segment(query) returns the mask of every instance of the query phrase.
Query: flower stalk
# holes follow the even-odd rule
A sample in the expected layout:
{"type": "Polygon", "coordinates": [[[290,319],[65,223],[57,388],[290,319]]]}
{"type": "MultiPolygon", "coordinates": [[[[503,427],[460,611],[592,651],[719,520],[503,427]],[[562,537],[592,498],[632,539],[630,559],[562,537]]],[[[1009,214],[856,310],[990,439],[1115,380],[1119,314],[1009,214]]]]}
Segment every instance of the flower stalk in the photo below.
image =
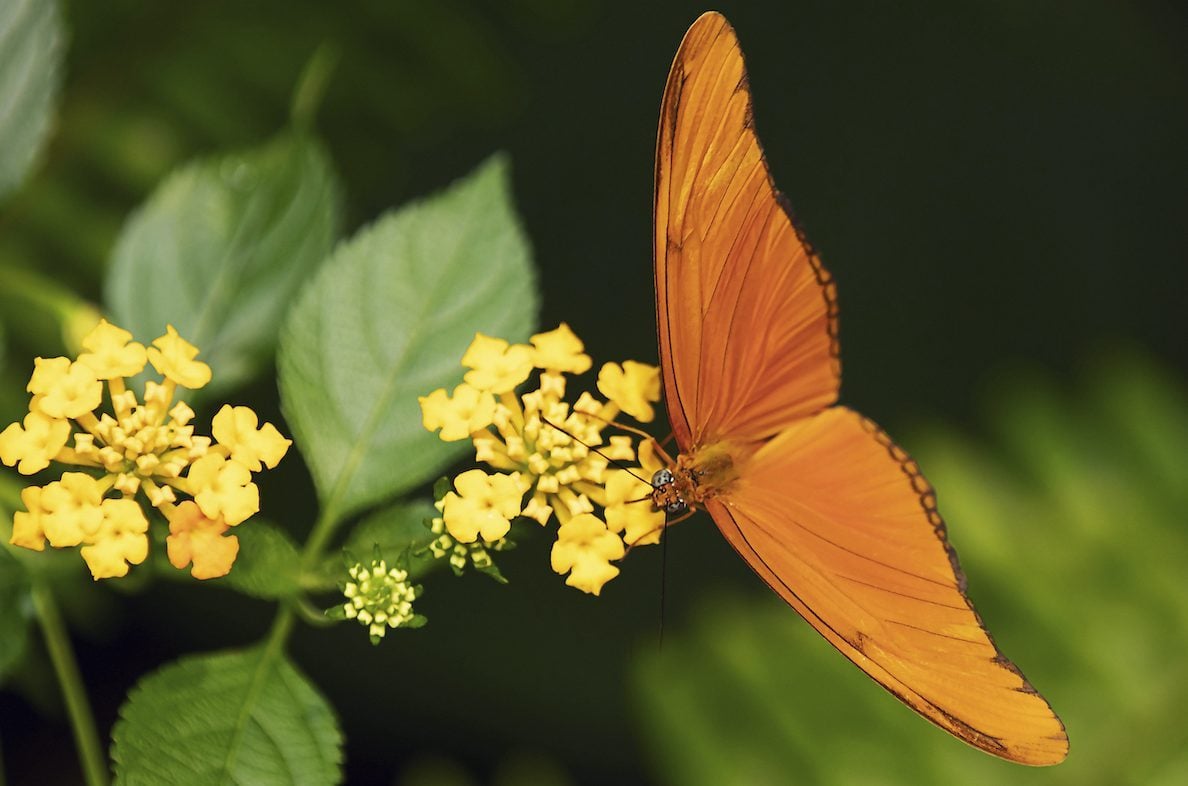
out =
{"type": "Polygon", "coordinates": [[[32,583],[31,594],[37,618],[64,700],[87,786],[107,786],[109,780],[106,761],[96,728],[92,711],[64,623],[50,589],[41,578],[34,576],[32,583]]]}

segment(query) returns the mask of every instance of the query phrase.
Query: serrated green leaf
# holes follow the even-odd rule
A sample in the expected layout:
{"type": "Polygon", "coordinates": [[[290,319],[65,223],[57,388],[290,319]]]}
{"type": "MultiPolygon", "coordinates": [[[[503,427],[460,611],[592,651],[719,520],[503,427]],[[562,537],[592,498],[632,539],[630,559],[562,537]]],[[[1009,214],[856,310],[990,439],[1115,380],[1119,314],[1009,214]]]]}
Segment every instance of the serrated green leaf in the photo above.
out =
{"type": "Polygon", "coordinates": [[[52,107],[59,88],[64,40],[58,4],[52,0],[7,0],[0,4],[0,196],[7,195],[23,181],[37,158],[48,136],[52,107]]]}
{"type": "MultiPolygon", "coordinates": [[[[4,683],[8,674],[23,656],[28,639],[30,622],[32,611],[29,578],[27,572],[17,559],[4,548],[0,546],[0,686],[4,683]]],[[[5,510],[1,515],[8,515],[5,510]]]]}
{"type": "Polygon", "coordinates": [[[299,590],[299,552],[292,540],[284,531],[267,522],[250,520],[231,531],[239,538],[240,549],[232,570],[227,576],[213,581],[218,584],[229,587],[248,595],[263,598],[277,598],[290,596],[299,590]]]}
{"type": "Polygon", "coordinates": [[[211,365],[214,377],[202,394],[228,389],[250,377],[271,359],[282,317],[299,289],[326,258],[337,233],[339,214],[339,186],[326,156],[316,140],[289,133],[260,148],[243,153],[202,159],[187,165],[170,175],[126,224],[117,243],[105,285],[105,296],[113,320],[143,341],[152,341],[171,323],[183,337],[201,350],[200,358],[211,365]]]}
{"type": "Polygon", "coordinates": [[[478,331],[515,341],[526,339],[536,321],[537,299],[529,247],[513,207],[506,159],[498,155],[443,192],[390,213],[339,247],[295,305],[283,329],[279,359],[282,405],[324,506],[332,501],[340,517],[395,496],[439,474],[446,465],[472,446],[467,442],[446,443],[422,428],[417,397],[461,381],[460,356],[478,331]]]}
{"type": "Polygon", "coordinates": [[[317,786],[341,782],[341,734],[331,707],[299,671],[282,656],[266,648],[244,651],[193,656],[181,659],[142,679],[130,692],[113,732],[112,756],[116,767],[116,784],[131,786],[168,783],[177,786],[248,784],[263,786],[317,786]]]}

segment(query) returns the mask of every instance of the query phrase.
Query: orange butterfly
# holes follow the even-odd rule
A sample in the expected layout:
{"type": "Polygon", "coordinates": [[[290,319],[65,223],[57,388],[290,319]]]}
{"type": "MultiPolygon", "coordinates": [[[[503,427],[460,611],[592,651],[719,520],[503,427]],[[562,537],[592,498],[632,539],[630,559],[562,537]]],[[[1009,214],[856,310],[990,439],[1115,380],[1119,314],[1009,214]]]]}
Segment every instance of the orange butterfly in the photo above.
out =
{"type": "Polygon", "coordinates": [[[793,222],[785,198],[775,189],[753,127],[751,98],[741,52],[732,28],[720,14],[702,15],[687,32],[672,65],[662,102],[655,175],[655,275],[659,341],[665,397],[680,456],[669,474],[657,473],[654,503],[661,509],[704,508],[750,567],[839,651],[908,706],[944,730],[995,756],[1029,765],[1052,765],[1066,758],[1069,743],[1063,726],[1049,705],[992,642],[965,592],[965,582],[936,506],[935,494],[914,461],[873,422],[836,402],[840,380],[835,284],[793,222]]]}

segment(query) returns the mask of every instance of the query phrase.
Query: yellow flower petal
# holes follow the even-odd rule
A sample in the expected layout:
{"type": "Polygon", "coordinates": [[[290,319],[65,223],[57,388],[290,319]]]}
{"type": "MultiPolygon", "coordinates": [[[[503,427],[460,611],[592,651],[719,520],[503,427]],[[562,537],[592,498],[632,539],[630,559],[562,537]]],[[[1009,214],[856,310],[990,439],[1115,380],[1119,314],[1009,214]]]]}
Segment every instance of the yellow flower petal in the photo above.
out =
{"type": "Polygon", "coordinates": [[[9,467],[19,463],[18,472],[25,475],[31,475],[45,468],[66,444],[70,436],[71,428],[68,420],[52,418],[40,412],[31,412],[24,417],[23,427],[16,423],[10,424],[0,435],[0,460],[9,467]]]}
{"type": "Polygon", "coordinates": [[[475,432],[485,428],[493,422],[496,408],[495,398],[490,392],[482,391],[467,384],[461,384],[455,388],[452,399],[443,389],[435,390],[427,396],[417,398],[421,407],[424,427],[431,432],[441,428],[440,438],[444,441],[455,441],[465,439],[475,432]]]}
{"type": "Polygon", "coordinates": [[[35,396],[42,396],[53,390],[66,375],[71,367],[71,360],[65,357],[45,358],[34,358],[34,370],[26,389],[35,396]]]}
{"type": "Polygon", "coordinates": [[[558,574],[570,573],[565,584],[598,596],[605,583],[617,576],[620,569],[610,564],[610,560],[622,559],[626,551],[619,536],[609,531],[605,523],[592,514],[579,514],[560,527],[557,540],[552,549],[551,556],[551,568],[558,574]]]}
{"type": "Polygon", "coordinates": [[[538,368],[555,372],[565,372],[579,374],[586,372],[592,366],[592,360],[584,351],[584,345],[572,331],[566,323],[562,322],[555,330],[534,335],[529,339],[533,346],[532,363],[538,368]]]}
{"type": "Polygon", "coordinates": [[[659,401],[660,393],[659,367],[628,360],[621,365],[614,363],[607,363],[601,369],[598,376],[597,385],[599,391],[628,414],[640,422],[650,422],[654,417],[654,409],[652,403],[659,401]]]}
{"type": "Polygon", "coordinates": [[[41,489],[40,502],[43,513],[41,521],[47,540],[56,548],[74,546],[90,541],[100,530],[103,520],[101,505],[104,489],[96,479],[84,473],[68,472],[63,474],[61,480],[50,483],[41,489]]]}
{"type": "Polygon", "coordinates": [[[231,527],[244,521],[259,510],[259,488],[250,481],[250,472],[244,465],[214,453],[208,453],[191,464],[187,476],[188,490],[205,516],[211,519],[221,518],[231,527]]]}
{"type": "Polygon", "coordinates": [[[212,420],[212,433],[216,441],[230,449],[230,458],[242,464],[252,471],[260,471],[263,464],[270,468],[275,467],[292,443],[287,439],[269,422],[257,429],[258,417],[250,407],[224,405],[212,420]]]}
{"type": "Polygon", "coordinates": [[[142,563],[148,554],[148,522],[138,504],[132,498],[105,499],[101,506],[103,521],[99,532],[91,538],[91,543],[80,550],[81,555],[88,565],[95,580],[104,578],[121,577],[127,574],[130,565],[142,563]]]}
{"type": "Polygon", "coordinates": [[[170,517],[170,534],[166,539],[167,553],[171,564],[180,570],[193,563],[191,574],[194,578],[203,579],[217,578],[228,574],[238,554],[239,542],[236,535],[224,535],[229,528],[223,520],[207,518],[193,501],[185,501],[176,507],[170,517]]]}
{"type": "Polygon", "coordinates": [[[147,349],[147,357],[157,371],[166,378],[185,388],[196,389],[204,387],[211,380],[211,369],[206,363],[194,360],[199,350],[183,339],[171,325],[167,325],[167,333],[153,341],[153,346],[147,349]]]}
{"type": "Polygon", "coordinates": [[[41,487],[31,486],[21,490],[21,500],[27,510],[15,512],[13,520],[13,530],[10,540],[10,544],[41,552],[44,548],[45,540],[42,516],[44,512],[41,507],[40,500],[42,491],[41,487]]]}
{"type": "MultiPolygon", "coordinates": [[[[606,486],[606,520],[608,528],[612,531],[623,534],[623,538],[628,545],[645,545],[658,543],[666,518],[665,513],[654,508],[651,499],[651,487],[629,472],[622,470],[609,471],[606,486]]],[[[635,471],[642,477],[648,477],[641,468],[635,471]]]]}
{"type": "Polygon", "coordinates": [[[89,351],[80,354],[77,361],[92,368],[98,379],[103,380],[134,376],[144,369],[147,358],[145,347],[140,343],[131,341],[133,334],[101,319],[99,323],[82,341],[82,346],[89,351]]]}
{"type": "Polygon", "coordinates": [[[461,473],[454,481],[456,492],[448,492],[443,499],[442,513],[447,530],[459,542],[470,543],[480,539],[490,542],[503,538],[510,529],[510,520],[520,514],[525,487],[518,473],[488,475],[481,470],[476,469],[461,473]]]}
{"type": "MultiPolygon", "coordinates": [[[[52,418],[77,418],[98,408],[102,400],[103,385],[96,376],[94,370],[85,364],[76,362],[69,365],[63,373],[56,373],[61,369],[60,364],[54,362],[54,370],[51,374],[53,382],[47,385],[45,376],[39,380],[38,388],[35,392],[36,410],[52,418]]],[[[36,370],[30,384],[30,390],[38,376],[36,370]]]]}
{"type": "Polygon", "coordinates": [[[522,344],[510,345],[507,341],[477,333],[462,359],[462,365],[472,369],[464,375],[465,382],[480,390],[498,394],[511,391],[527,379],[533,367],[532,361],[533,351],[531,347],[522,344]]]}

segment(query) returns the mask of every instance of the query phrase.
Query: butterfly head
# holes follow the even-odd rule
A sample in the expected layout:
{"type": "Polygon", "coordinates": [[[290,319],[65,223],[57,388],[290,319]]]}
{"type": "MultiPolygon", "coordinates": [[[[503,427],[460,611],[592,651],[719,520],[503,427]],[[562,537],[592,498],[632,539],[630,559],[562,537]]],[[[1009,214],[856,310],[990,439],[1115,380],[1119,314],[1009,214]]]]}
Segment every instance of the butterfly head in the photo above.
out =
{"type": "Polygon", "coordinates": [[[663,511],[667,514],[678,514],[687,510],[688,506],[677,487],[676,478],[672,471],[665,468],[654,472],[651,482],[653,487],[652,500],[656,509],[663,511]]]}

